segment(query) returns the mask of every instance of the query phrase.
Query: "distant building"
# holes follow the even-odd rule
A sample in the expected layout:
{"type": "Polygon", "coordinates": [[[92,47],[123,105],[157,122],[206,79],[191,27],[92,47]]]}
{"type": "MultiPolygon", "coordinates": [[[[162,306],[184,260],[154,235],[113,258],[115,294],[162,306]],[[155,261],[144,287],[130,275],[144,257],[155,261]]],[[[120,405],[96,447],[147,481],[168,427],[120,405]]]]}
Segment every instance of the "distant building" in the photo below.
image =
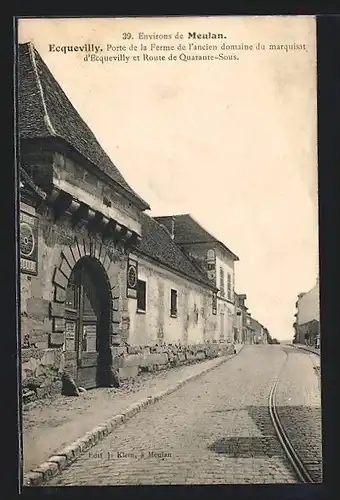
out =
{"type": "Polygon", "coordinates": [[[248,309],[245,304],[246,298],[247,298],[246,294],[239,294],[235,293],[235,300],[234,323],[234,336],[237,341],[244,344],[248,343],[249,344],[252,337],[251,331],[249,326],[249,322],[247,322],[248,314],[248,309]]]}
{"type": "Polygon", "coordinates": [[[252,319],[252,325],[254,329],[254,343],[257,344],[265,344],[267,339],[265,334],[264,333],[264,327],[260,322],[253,318],[252,319]]]}
{"type": "Polygon", "coordinates": [[[247,306],[244,304],[247,298],[247,294],[235,294],[235,327],[235,332],[241,343],[246,344],[253,344],[253,330],[251,326],[251,316],[247,306]]]}
{"type": "Polygon", "coordinates": [[[319,279],[317,278],[315,286],[310,290],[308,292],[299,294],[296,303],[295,321],[293,325],[295,331],[294,338],[294,343],[314,345],[318,342],[318,338],[320,335],[320,312],[319,283],[319,279]]]}
{"type": "Polygon", "coordinates": [[[234,294],[235,272],[235,263],[240,258],[232,252],[225,244],[217,239],[207,231],[189,214],[181,214],[172,216],[154,217],[158,222],[166,227],[177,245],[179,245],[186,254],[208,277],[213,286],[218,288],[216,299],[216,314],[218,317],[218,337],[221,342],[225,341],[232,342],[234,338],[234,317],[235,311],[234,294]]]}
{"type": "Polygon", "coordinates": [[[265,326],[263,329],[263,343],[266,344],[270,343],[271,339],[271,337],[269,332],[267,328],[265,326]]]}
{"type": "Polygon", "coordinates": [[[270,335],[267,328],[266,328],[257,320],[253,317],[249,311],[247,311],[246,318],[246,329],[245,333],[246,337],[246,343],[251,344],[265,344],[269,343],[270,335]]]}
{"type": "Polygon", "coordinates": [[[234,332],[234,342],[238,343],[242,343],[243,320],[243,315],[241,305],[240,297],[235,291],[234,296],[234,302],[235,300],[234,309],[234,324],[233,328],[234,332]]]}

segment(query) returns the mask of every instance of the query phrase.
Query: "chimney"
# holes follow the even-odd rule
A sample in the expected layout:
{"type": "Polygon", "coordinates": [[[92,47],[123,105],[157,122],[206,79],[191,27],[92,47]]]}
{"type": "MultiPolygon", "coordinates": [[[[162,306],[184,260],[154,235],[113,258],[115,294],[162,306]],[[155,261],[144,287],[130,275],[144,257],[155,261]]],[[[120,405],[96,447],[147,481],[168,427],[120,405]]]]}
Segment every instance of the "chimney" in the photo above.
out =
{"type": "Polygon", "coordinates": [[[173,216],[171,216],[171,232],[170,230],[172,240],[174,240],[175,234],[175,217],[173,216]]]}
{"type": "Polygon", "coordinates": [[[154,221],[155,220],[165,228],[173,240],[174,240],[175,226],[175,216],[160,216],[158,217],[154,217],[154,221]]]}

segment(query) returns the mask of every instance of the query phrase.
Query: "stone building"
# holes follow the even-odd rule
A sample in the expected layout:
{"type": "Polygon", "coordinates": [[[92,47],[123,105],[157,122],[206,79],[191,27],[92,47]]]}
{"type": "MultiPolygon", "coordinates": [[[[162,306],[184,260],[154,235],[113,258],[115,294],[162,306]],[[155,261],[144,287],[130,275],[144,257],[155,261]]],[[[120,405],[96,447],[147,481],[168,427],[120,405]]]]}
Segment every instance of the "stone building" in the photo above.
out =
{"type": "Polygon", "coordinates": [[[263,343],[265,344],[269,344],[271,341],[271,336],[267,328],[265,326],[263,329],[263,343]]]}
{"type": "Polygon", "coordinates": [[[179,245],[192,261],[196,263],[218,290],[216,297],[216,312],[218,319],[218,337],[220,342],[234,342],[234,316],[235,312],[234,295],[235,271],[235,262],[239,260],[238,256],[233,253],[225,244],[217,239],[207,231],[189,214],[180,214],[178,215],[156,217],[156,220],[167,228],[175,242],[179,245]]]}
{"type": "Polygon", "coordinates": [[[136,344],[160,343],[187,344],[192,345],[217,340],[216,316],[213,301],[213,296],[217,289],[203,272],[192,262],[175,242],[165,226],[161,225],[157,220],[145,214],[142,217],[142,238],[139,244],[135,246],[134,253],[130,253],[129,262],[132,273],[132,278],[137,284],[137,298],[133,292],[129,296],[129,343],[136,344]],[[138,272],[132,272],[135,265],[138,272]]]}
{"type": "Polygon", "coordinates": [[[254,331],[254,343],[257,344],[262,344],[266,343],[266,338],[264,334],[264,328],[262,324],[254,318],[251,318],[251,324],[254,331]]]}
{"type": "Polygon", "coordinates": [[[293,325],[295,331],[294,338],[295,343],[311,345],[319,345],[320,339],[320,303],[319,278],[317,278],[315,286],[312,289],[305,293],[300,293],[297,298],[296,305],[295,321],[293,325]]]}
{"type": "Polygon", "coordinates": [[[270,336],[267,328],[254,318],[252,316],[248,308],[246,307],[245,302],[247,297],[246,294],[239,294],[235,293],[235,342],[239,341],[239,342],[247,344],[267,344],[270,336]]]}
{"type": "Polygon", "coordinates": [[[236,314],[236,318],[240,319],[235,319],[236,327],[240,329],[238,333],[241,343],[246,344],[253,344],[253,330],[251,326],[251,316],[247,306],[244,304],[247,298],[247,294],[239,294],[235,293],[236,314]]]}
{"type": "Polygon", "coordinates": [[[60,357],[60,347],[66,351],[65,362],[70,373],[83,387],[95,385],[105,379],[110,361],[110,346],[120,344],[121,310],[128,250],[141,236],[141,213],[150,207],[130,187],[100,145],[91,131],[74,108],[31,43],[19,45],[18,68],[20,165],[35,186],[45,194],[39,206],[33,206],[23,199],[20,209],[21,279],[21,340],[23,345],[40,349],[57,349],[49,358],[60,357]]]}
{"type": "Polygon", "coordinates": [[[238,343],[242,343],[243,321],[243,315],[242,313],[241,302],[239,298],[240,297],[235,291],[234,296],[234,324],[233,328],[234,332],[234,342],[238,343]]]}
{"type": "Polygon", "coordinates": [[[142,367],[166,365],[170,362],[217,355],[217,350],[205,344],[180,353],[167,344],[180,340],[185,344],[201,342],[215,338],[215,287],[184,254],[158,224],[144,213],[151,207],[127,183],[69,100],[32,44],[26,43],[18,46],[18,102],[20,165],[20,263],[21,361],[23,389],[31,389],[38,397],[61,390],[60,374],[66,372],[81,386],[88,388],[109,383],[113,365],[118,368],[122,376],[136,374],[142,367]],[[142,282],[148,283],[147,298],[141,299],[142,282]]]}

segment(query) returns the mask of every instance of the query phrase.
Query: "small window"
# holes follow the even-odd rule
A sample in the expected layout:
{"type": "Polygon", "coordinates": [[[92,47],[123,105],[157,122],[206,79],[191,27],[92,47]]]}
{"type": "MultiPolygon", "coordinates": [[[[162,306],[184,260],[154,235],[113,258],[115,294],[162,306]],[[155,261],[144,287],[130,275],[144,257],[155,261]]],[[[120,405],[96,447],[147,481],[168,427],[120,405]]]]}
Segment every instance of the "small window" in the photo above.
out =
{"type": "Polygon", "coordinates": [[[170,313],[171,317],[177,317],[177,290],[173,289],[171,289],[171,304],[170,313]]]}
{"type": "Polygon", "coordinates": [[[224,289],[224,271],[222,267],[220,267],[220,293],[221,297],[224,297],[225,294],[224,289]]]}
{"type": "Polygon", "coordinates": [[[137,310],[140,311],[146,311],[146,282],[142,280],[138,279],[137,284],[137,310]]]}

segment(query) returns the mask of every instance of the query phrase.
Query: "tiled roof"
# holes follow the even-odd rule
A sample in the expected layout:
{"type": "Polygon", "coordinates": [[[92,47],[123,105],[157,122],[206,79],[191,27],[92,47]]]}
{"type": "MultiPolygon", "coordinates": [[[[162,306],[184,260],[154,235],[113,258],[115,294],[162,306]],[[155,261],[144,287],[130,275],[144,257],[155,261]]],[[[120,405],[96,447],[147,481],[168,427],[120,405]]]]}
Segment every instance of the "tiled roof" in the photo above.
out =
{"type": "Polygon", "coordinates": [[[117,168],[103,149],[90,129],[73,106],[64,92],[31,42],[19,44],[18,59],[19,76],[18,81],[18,89],[19,133],[21,139],[49,138],[54,137],[65,141],[95,166],[109,177],[134,199],[144,209],[149,208],[148,204],[129,186],[117,168]]]}
{"type": "Polygon", "coordinates": [[[174,221],[174,237],[176,244],[183,245],[195,243],[201,243],[214,242],[220,245],[233,256],[236,261],[240,259],[222,242],[213,236],[207,231],[189,214],[178,214],[178,215],[155,217],[155,219],[162,224],[169,225],[172,218],[174,221]]]}
{"type": "Polygon", "coordinates": [[[136,251],[160,263],[174,271],[176,271],[188,278],[190,278],[210,288],[215,290],[215,288],[204,274],[188,258],[181,249],[172,239],[167,229],[160,224],[151,217],[142,212],[141,224],[142,222],[142,236],[141,240],[135,247],[136,251]]]}

